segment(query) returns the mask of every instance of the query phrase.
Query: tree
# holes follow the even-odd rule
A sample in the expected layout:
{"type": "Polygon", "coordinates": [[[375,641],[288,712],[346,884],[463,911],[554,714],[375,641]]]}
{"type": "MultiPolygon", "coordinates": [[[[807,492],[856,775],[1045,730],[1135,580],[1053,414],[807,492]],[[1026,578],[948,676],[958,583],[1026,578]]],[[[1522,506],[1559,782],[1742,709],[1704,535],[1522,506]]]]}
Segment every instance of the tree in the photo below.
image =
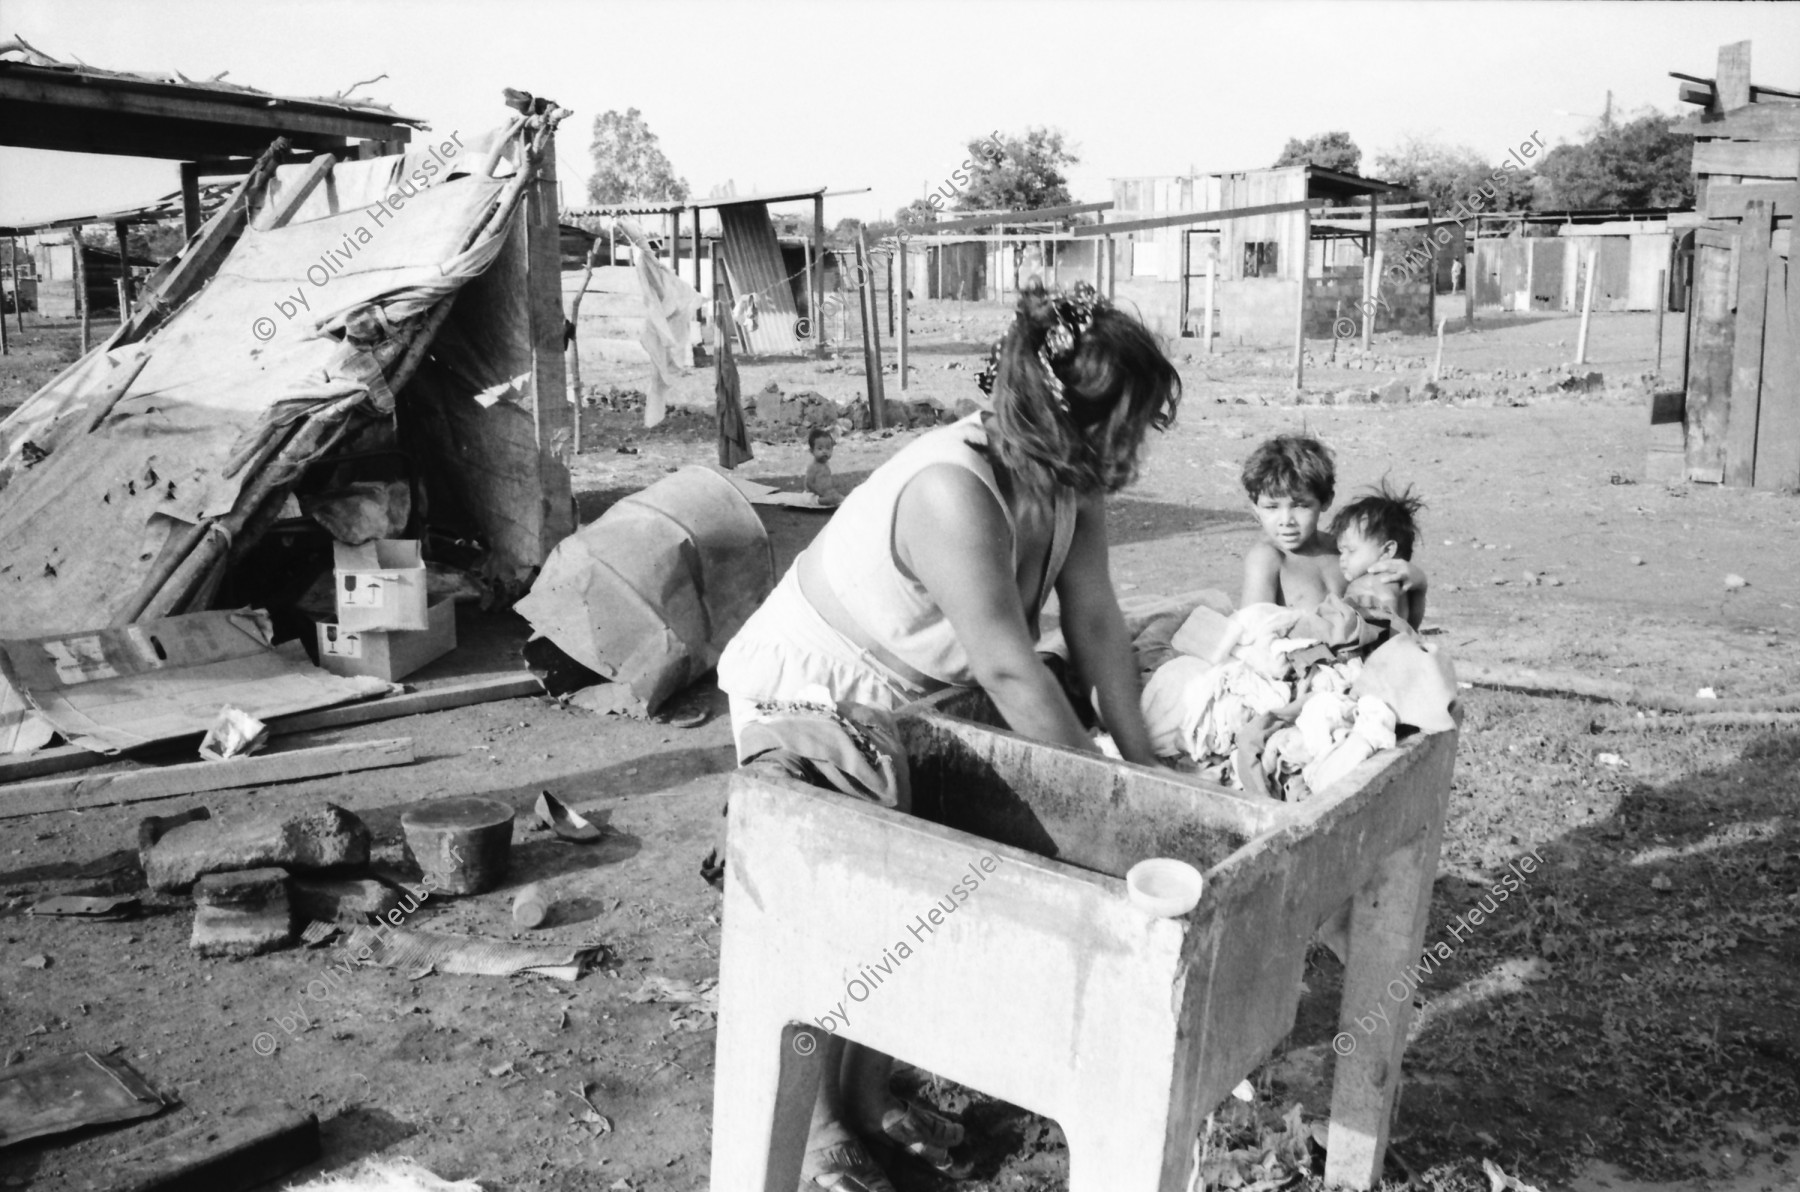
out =
{"type": "Polygon", "coordinates": [[[940,202],[925,201],[935,210],[943,208],[942,196],[955,194],[955,209],[965,211],[1034,209],[1072,204],[1064,168],[1080,162],[1060,131],[1039,127],[1027,129],[1023,136],[994,136],[968,141],[968,160],[932,197],[940,202]],[[957,192],[957,177],[967,173],[967,185],[957,192]]]}
{"type": "Polygon", "coordinates": [[[895,224],[903,230],[915,230],[937,221],[937,211],[928,200],[923,198],[912,201],[896,213],[895,224]]]}
{"type": "Polygon", "coordinates": [[[1610,208],[1677,207],[1693,204],[1695,194],[1691,169],[1692,137],[1673,130],[1674,118],[1652,112],[1625,123],[1600,124],[1585,143],[1555,146],[1543,159],[1538,172],[1543,181],[1543,206],[1552,210],[1610,208]]]}
{"type": "Polygon", "coordinates": [[[1331,131],[1316,134],[1304,140],[1291,137],[1273,165],[1277,167],[1308,164],[1344,173],[1357,173],[1363,152],[1355,144],[1347,131],[1331,131]]]}
{"type": "Polygon", "coordinates": [[[1421,198],[1430,202],[1433,213],[1443,216],[1460,208],[1483,212],[1516,211],[1532,207],[1534,192],[1531,173],[1490,163],[1480,153],[1466,146],[1451,146],[1423,136],[1409,136],[1394,150],[1376,156],[1374,166],[1377,177],[1406,186],[1421,198]]]}
{"type": "Polygon", "coordinates": [[[675,176],[671,165],[637,108],[630,108],[622,115],[614,109],[596,117],[590,151],[595,168],[587,186],[589,202],[598,205],[638,202],[684,202],[690,193],[686,180],[675,176]]]}

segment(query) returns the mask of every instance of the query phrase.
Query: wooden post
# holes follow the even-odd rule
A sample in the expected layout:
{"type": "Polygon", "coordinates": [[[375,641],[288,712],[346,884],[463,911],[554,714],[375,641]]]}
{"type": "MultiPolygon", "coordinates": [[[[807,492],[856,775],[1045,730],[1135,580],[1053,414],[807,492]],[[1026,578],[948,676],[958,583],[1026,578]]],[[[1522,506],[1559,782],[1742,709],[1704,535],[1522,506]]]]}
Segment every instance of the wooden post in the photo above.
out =
{"type": "Polygon", "coordinates": [[[813,237],[817,270],[812,280],[812,288],[815,317],[814,333],[817,352],[822,355],[825,348],[826,339],[822,322],[825,234],[824,229],[823,194],[814,196],[813,237]]]}
{"type": "Polygon", "coordinates": [[[128,243],[128,226],[125,221],[119,220],[114,223],[115,234],[118,242],[121,265],[119,292],[120,296],[119,316],[122,323],[130,318],[132,313],[132,293],[128,243]]]}
{"type": "Polygon", "coordinates": [[[1106,240],[1106,275],[1107,279],[1106,296],[1109,302],[1116,300],[1116,254],[1114,237],[1108,236],[1106,240]]]}
{"type": "Polygon", "coordinates": [[[1656,320],[1656,328],[1655,341],[1656,345],[1655,372],[1659,377],[1663,353],[1665,293],[1667,270],[1659,270],[1655,302],[1656,320]]]}
{"type": "Polygon", "coordinates": [[[908,313],[909,279],[904,238],[896,238],[895,259],[899,273],[898,287],[899,297],[899,312],[897,336],[897,355],[900,391],[904,392],[909,388],[908,365],[908,313]]]}
{"type": "MultiPolygon", "coordinates": [[[[1094,246],[1094,278],[1093,283],[1094,289],[1098,292],[1102,292],[1102,266],[1101,247],[1097,242],[1094,246]]],[[[1103,224],[1105,220],[1105,212],[1097,214],[1097,223],[1103,224]]],[[[1110,237],[1107,242],[1110,244],[1110,237]]]]}
{"type": "Polygon", "coordinates": [[[185,233],[189,239],[198,231],[203,221],[199,200],[199,165],[193,162],[182,162],[180,166],[180,185],[185,233]]]}
{"type": "Polygon", "coordinates": [[[80,226],[69,229],[73,251],[75,297],[80,320],[80,351],[84,356],[90,347],[90,326],[91,312],[86,287],[85,253],[80,233],[80,226]]]}
{"type": "Polygon", "coordinates": [[[701,223],[701,209],[696,206],[691,209],[693,221],[693,267],[692,272],[694,289],[698,292],[702,291],[701,261],[702,238],[701,223]]]}
{"type": "Polygon", "coordinates": [[[566,372],[573,403],[572,420],[573,454],[581,455],[582,405],[582,389],[579,353],[579,311],[594,269],[601,244],[597,235],[590,247],[579,288],[571,300],[569,314],[571,337],[566,351],[567,357],[566,372]]]}
{"type": "Polygon", "coordinates": [[[1302,223],[1301,249],[1298,261],[1298,277],[1294,350],[1294,390],[1299,391],[1303,389],[1304,367],[1305,320],[1307,301],[1311,208],[1303,208],[1300,214],[1302,223]]]}
{"type": "MultiPolygon", "coordinates": [[[[803,240],[806,276],[807,318],[808,334],[815,353],[823,339],[820,310],[815,300],[815,293],[813,283],[816,262],[822,272],[822,254],[816,257],[812,240],[803,240]]],[[[715,263],[715,293],[717,285],[716,279],[718,270],[715,263]]]]}
{"type": "Polygon", "coordinates": [[[1184,336],[1188,334],[1190,307],[1189,283],[1190,265],[1190,238],[1189,229],[1180,228],[1175,231],[1179,238],[1178,265],[1179,278],[1178,313],[1178,334],[1184,336]]]}
{"type": "Polygon", "coordinates": [[[896,334],[895,309],[895,286],[894,267],[895,256],[890,253],[886,271],[887,323],[889,336],[896,334]]]}
{"type": "Polygon", "coordinates": [[[1364,298],[1361,341],[1362,351],[1366,354],[1371,351],[1374,322],[1375,300],[1379,282],[1376,272],[1377,202],[1374,196],[1370,196],[1370,212],[1364,263],[1364,298]]]}
{"type": "Polygon", "coordinates": [[[1479,249],[1480,215],[1475,215],[1473,221],[1473,234],[1469,236],[1467,245],[1468,259],[1464,280],[1466,303],[1466,330],[1473,332],[1476,327],[1477,275],[1479,263],[1479,249]]]}
{"type": "Polygon", "coordinates": [[[1598,255],[1597,248],[1588,254],[1581,315],[1578,334],[1578,342],[1575,364],[1586,364],[1587,347],[1598,255]]]}
{"type": "Polygon", "coordinates": [[[1213,253],[1209,252],[1206,264],[1206,280],[1204,296],[1205,303],[1202,318],[1204,351],[1209,356],[1213,351],[1216,260],[1213,253]]]}
{"type": "MultiPolygon", "coordinates": [[[[1739,234],[1735,329],[1730,366],[1729,402],[1725,433],[1724,484],[1746,488],[1754,483],[1757,471],[1759,421],[1762,413],[1764,358],[1767,339],[1768,280],[1772,264],[1771,242],[1774,204],[1759,202],[1747,203],[1739,234]]],[[[1786,396],[1770,394],[1771,405],[1786,396]]]]}
{"type": "MultiPolygon", "coordinates": [[[[8,342],[4,306],[4,296],[6,292],[4,280],[0,278],[0,357],[9,354],[10,350],[8,342]]],[[[19,295],[16,271],[16,245],[12,254],[13,294],[16,307],[22,304],[22,299],[19,295]]]]}
{"type": "Polygon", "coordinates": [[[1433,382],[1441,382],[1445,332],[1448,320],[1448,315],[1438,319],[1437,332],[1437,348],[1436,357],[1433,369],[1433,382]]]}
{"type": "Polygon", "coordinates": [[[670,229],[669,243],[670,259],[669,265],[671,273],[678,279],[681,275],[679,265],[679,251],[681,235],[681,211],[678,207],[669,213],[670,229]]]}
{"type": "Polygon", "coordinates": [[[15,320],[18,331],[23,334],[23,299],[21,279],[19,268],[19,253],[16,237],[8,236],[11,255],[15,305],[15,320]]]}
{"type": "Polygon", "coordinates": [[[879,351],[877,345],[877,317],[868,265],[866,245],[859,231],[855,255],[865,368],[866,391],[870,409],[869,429],[881,429],[886,427],[885,411],[881,386],[879,351]]]}

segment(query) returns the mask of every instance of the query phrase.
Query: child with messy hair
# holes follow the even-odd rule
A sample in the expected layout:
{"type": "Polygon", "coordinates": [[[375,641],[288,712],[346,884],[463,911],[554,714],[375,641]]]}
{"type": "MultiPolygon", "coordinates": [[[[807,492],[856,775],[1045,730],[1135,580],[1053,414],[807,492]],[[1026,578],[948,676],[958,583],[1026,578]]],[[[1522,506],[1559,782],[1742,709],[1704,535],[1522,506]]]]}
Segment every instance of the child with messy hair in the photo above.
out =
{"type": "Polygon", "coordinates": [[[1417,630],[1425,609],[1427,581],[1423,571],[1410,563],[1417,532],[1416,516],[1425,504],[1409,487],[1395,492],[1384,479],[1372,492],[1341,508],[1331,523],[1331,532],[1336,541],[1338,566],[1345,583],[1344,597],[1368,619],[1387,622],[1397,629],[1402,623],[1417,630]],[[1377,573],[1376,566],[1395,560],[1408,565],[1397,577],[1392,566],[1377,573]],[[1404,581],[1410,577],[1414,585],[1408,589],[1404,581]]]}
{"type": "Polygon", "coordinates": [[[1409,490],[1397,495],[1384,485],[1338,513],[1328,532],[1320,524],[1335,495],[1335,463],[1329,448],[1310,436],[1290,434],[1267,439],[1252,452],[1242,470],[1242,482],[1264,535],[1245,555],[1241,609],[1262,603],[1311,610],[1332,596],[1348,596],[1351,580],[1361,580],[1358,591],[1368,593],[1372,611],[1395,607],[1401,620],[1416,628],[1424,606],[1425,574],[1409,561],[1416,536],[1414,516],[1424,505],[1409,490]],[[1349,532],[1353,549],[1347,552],[1339,536],[1349,532]]]}

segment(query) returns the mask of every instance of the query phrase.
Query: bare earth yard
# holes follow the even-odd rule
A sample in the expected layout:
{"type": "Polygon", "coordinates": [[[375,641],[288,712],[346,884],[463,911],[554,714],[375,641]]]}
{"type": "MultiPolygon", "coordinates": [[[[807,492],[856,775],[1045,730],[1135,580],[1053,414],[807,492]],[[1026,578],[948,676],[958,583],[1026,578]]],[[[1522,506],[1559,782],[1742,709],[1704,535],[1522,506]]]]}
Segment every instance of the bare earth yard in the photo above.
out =
{"type": "MultiPolygon", "coordinates": [[[[109,1158],[204,1115],[281,1101],[320,1115],[329,1170],[371,1152],[412,1154],[441,1174],[501,1188],[699,1189],[707,1184],[713,1033],[708,1019],[628,997],[651,976],[699,982],[716,974],[720,906],[697,872],[714,833],[733,756],[722,696],[704,683],[676,702],[712,714],[699,728],[588,715],[540,697],[318,734],[314,743],[412,735],[421,760],[402,770],[150,804],[0,821],[0,1050],[7,1064],[74,1050],[119,1050],[181,1106],[150,1122],[0,1150],[0,1187],[106,1188],[109,1158]],[[202,960],[187,949],[188,905],[155,898],[140,920],[91,924],[33,918],[24,909],[50,893],[141,887],[133,849],[138,818],[191,806],[295,806],[326,797],[362,815],[397,866],[400,810],[419,799],[482,792],[527,810],[541,789],[610,820],[609,841],[586,852],[521,827],[506,890],[422,907],[412,925],[512,939],[511,889],[547,878],[562,903],[544,939],[605,944],[602,966],[573,984],[358,969],[322,999],[306,994],[338,953],[294,949],[242,962],[202,960]],[[582,1090],[607,1121],[587,1121],[582,1090]]],[[[1485,1189],[1484,1158],[1539,1188],[1800,1189],[1800,732],[1791,726],[1647,730],[1630,707],[1470,688],[1429,939],[1455,952],[1422,986],[1389,1176],[1437,1189],[1485,1189]],[[1449,926],[1508,861],[1528,851],[1547,862],[1480,930],[1452,937],[1449,926]]],[[[1556,388],[1576,336],[1574,319],[1492,316],[1448,340],[1443,396],[1416,405],[1357,400],[1372,386],[1424,377],[1432,341],[1378,341],[1372,368],[1310,367],[1301,400],[1290,391],[1286,353],[1242,351],[1181,361],[1186,393],[1178,425],[1156,443],[1144,476],[1111,510],[1114,578],[1121,591],[1236,590],[1242,553],[1255,536],[1236,470],[1260,437],[1305,427],[1336,449],[1343,495],[1388,476],[1416,485],[1429,503],[1419,561],[1432,576],[1428,625],[1457,660],[1577,672],[1686,696],[1765,697],[1800,692],[1800,496],[1643,481],[1653,315],[1598,316],[1589,364],[1606,384],[1586,394],[1556,388]]],[[[616,395],[643,382],[632,368],[589,366],[583,453],[573,461],[583,520],[680,465],[714,457],[710,374],[699,370],[680,395],[691,407],[649,432],[616,395]]],[[[1222,1110],[1216,1142],[1239,1147],[1298,1100],[1309,1120],[1326,1114],[1340,967],[1316,951],[1295,1035],[1256,1079],[1258,1102],[1222,1110]]],[[[1053,1122],[947,1087],[938,1094],[977,1126],[977,1190],[1064,1187],[1067,1151],[1053,1122]]],[[[1004,316],[998,309],[918,302],[912,396],[963,397],[1004,316]]],[[[771,383],[847,401],[862,394],[859,353],[835,361],[744,365],[746,397],[771,383]]],[[[0,369],[0,406],[20,402],[68,352],[68,328],[32,329],[0,369]]],[[[918,432],[844,435],[833,469],[859,477],[918,432]]],[[[786,431],[741,471],[796,488],[805,446],[786,431]]],[[[782,567],[817,530],[821,514],[764,510],[782,567]]],[[[505,616],[463,628],[514,649],[524,634],[505,616]]],[[[904,1189],[949,1187],[920,1171],[896,1169],[904,1189]]],[[[1667,377],[1679,377],[1678,317],[1670,315],[1667,377]]]]}

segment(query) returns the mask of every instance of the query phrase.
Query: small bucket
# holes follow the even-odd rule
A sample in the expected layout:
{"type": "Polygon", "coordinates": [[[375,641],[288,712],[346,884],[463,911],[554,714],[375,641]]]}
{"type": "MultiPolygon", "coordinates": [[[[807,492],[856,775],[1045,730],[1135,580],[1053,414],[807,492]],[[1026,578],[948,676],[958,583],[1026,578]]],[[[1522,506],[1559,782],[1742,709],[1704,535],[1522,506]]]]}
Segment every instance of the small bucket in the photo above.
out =
{"type": "Polygon", "coordinates": [[[462,895],[482,893],[497,887],[508,871],[514,812],[510,805],[494,799],[467,797],[438,801],[403,812],[401,822],[407,847],[423,874],[425,883],[434,892],[462,895]]]}

